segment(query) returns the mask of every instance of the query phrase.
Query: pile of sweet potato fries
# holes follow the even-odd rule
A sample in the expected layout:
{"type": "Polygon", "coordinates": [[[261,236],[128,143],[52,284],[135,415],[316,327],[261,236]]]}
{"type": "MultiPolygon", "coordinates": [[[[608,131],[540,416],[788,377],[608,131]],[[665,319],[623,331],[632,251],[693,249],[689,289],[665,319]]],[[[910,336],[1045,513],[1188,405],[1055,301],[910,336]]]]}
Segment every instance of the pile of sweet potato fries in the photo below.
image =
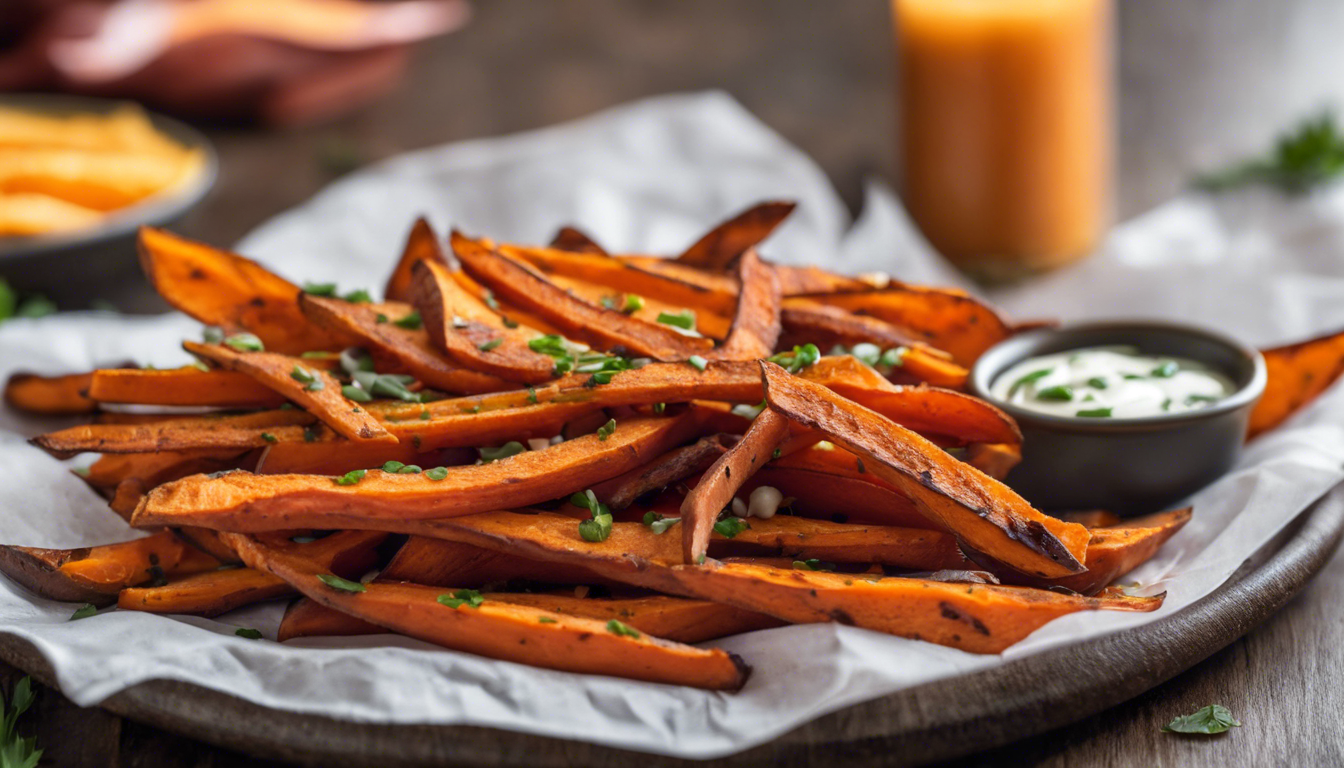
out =
{"type": "MultiPolygon", "coordinates": [[[[14,376],[5,390],[10,406],[41,414],[96,413],[92,423],[37,436],[32,442],[56,457],[102,454],[79,475],[147,538],[76,550],[0,547],[0,569],[42,597],[130,610],[213,616],[256,601],[293,598],[278,637],[396,632],[461,651],[549,668],[724,690],[739,689],[750,671],[745,661],[703,643],[728,635],[792,623],[837,622],[979,653],[999,653],[1057,616],[1084,610],[1154,611],[1162,596],[1131,596],[1111,583],[1153,555],[1190,517],[1186,509],[1122,523],[1100,512],[1060,519],[1040,513],[999,481],[1019,455],[1020,433],[1010,417],[960,390],[977,355],[1016,330],[993,310],[964,293],[767,263],[755,248],[793,208],[768,202],[723,223],[675,259],[610,254],[577,230],[565,227],[548,248],[501,244],[453,233],[446,243],[422,220],[414,228],[379,302],[347,285],[293,283],[242,257],[149,228],[139,238],[145,272],[167,302],[206,325],[202,341],[183,344],[199,363],[175,370],[111,369],[60,377],[14,376]]],[[[1270,352],[1271,386],[1252,429],[1273,427],[1338,376],[1344,339],[1336,336],[1270,352]]]]}

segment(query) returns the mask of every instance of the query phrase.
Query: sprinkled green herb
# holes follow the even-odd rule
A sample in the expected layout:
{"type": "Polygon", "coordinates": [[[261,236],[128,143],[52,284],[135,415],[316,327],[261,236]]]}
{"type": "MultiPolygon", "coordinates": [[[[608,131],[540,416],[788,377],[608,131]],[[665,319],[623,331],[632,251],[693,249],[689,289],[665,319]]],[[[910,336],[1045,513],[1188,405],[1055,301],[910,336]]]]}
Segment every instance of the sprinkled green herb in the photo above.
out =
{"type": "Polygon", "coordinates": [[[249,628],[240,628],[235,629],[235,635],[246,639],[255,640],[262,639],[263,636],[261,632],[255,629],[249,628]]]}
{"type": "Polygon", "coordinates": [[[503,341],[503,337],[497,337],[478,346],[478,349],[483,352],[488,352],[495,349],[501,345],[503,341]]]}
{"type": "Polygon", "coordinates": [[[268,432],[261,433],[261,438],[268,443],[272,443],[273,444],[278,442],[278,438],[274,435],[268,432]]]}
{"type": "Polygon", "coordinates": [[[1173,402],[1171,398],[1166,398],[1163,402],[1161,406],[1161,410],[1165,412],[1169,411],[1171,406],[1173,402]]]}
{"type": "Polygon", "coordinates": [[[1092,377],[1087,380],[1088,385],[1096,389],[1108,389],[1108,381],[1103,377],[1092,377]]]}
{"type": "Polygon", "coordinates": [[[356,371],[351,373],[351,377],[358,383],[361,388],[372,395],[400,399],[407,402],[423,402],[424,398],[421,393],[411,391],[407,385],[415,383],[414,377],[400,374],[380,374],[370,371],[356,371]]]}
{"type": "Polygon", "coordinates": [[[718,521],[713,525],[713,530],[726,538],[731,539],[745,530],[749,529],[750,525],[743,519],[735,517],[729,517],[718,521]]]}
{"type": "Polygon", "coordinates": [[[656,322],[662,324],[680,328],[684,330],[693,331],[696,327],[696,314],[688,309],[675,314],[666,312],[660,312],[656,318],[656,322]]]}
{"type": "Polygon", "coordinates": [[[1221,171],[1200,176],[1194,181],[1197,186],[1210,191],[1219,191],[1254,184],[1270,184],[1291,193],[1301,193],[1338,177],[1344,172],[1344,135],[1337,127],[1334,115],[1327,111],[1301,122],[1294,130],[1279,135],[1272,150],[1264,156],[1239,163],[1221,171]]]}
{"type": "Polygon", "coordinates": [[[399,327],[410,330],[417,330],[421,328],[423,324],[422,316],[418,310],[392,322],[399,327]]]}
{"type": "Polygon", "coordinates": [[[202,335],[204,342],[210,344],[221,344],[226,336],[221,328],[213,326],[207,326],[203,328],[202,335]]]}
{"type": "Polygon", "coordinates": [[[697,355],[692,355],[687,359],[688,364],[700,371],[705,371],[707,367],[707,362],[704,357],[697,355]]]}
{"type": "Polygon", "coordinates": [[[341,297],[344,301],[352,303],[372,303],[372,298],[369,292],[364,289],[359,289],[346,293],[341,297]]]}
{"type": "Polygon", "coordinates": [[[778,364],[793,374],[797,374],[804,369],[813,365],[820,359],[821,355],[819,348],[814,344],[809,343],[801,346],[795,346],[792,352],[779,353],[767,359],[771,362],[778,364]]]}
{"type": "Polygon", "coordinates": [[[743,404],[734,405],[730,410],[730,412],[743,418],[754,419],[765,409],[767,403],[763,401],[759,404],[754,406],[743,404]]]}
{"type": "Polygon", "coordinates": [[[492,310],[499,313],[500,308],[499,304],[491,290],[486,289],[482,297],[485,304],[492,310]]]}
{"type": "Polygon", "coordinates": [[[1072,401],[1074,393],[1072,388],[1066,385],[1058,385],[1041,390],[1036,393],[1036,398],[1040,400],[1063,401],[1072,401]]]}
{"type": "Polygon", "coordinates": [[[411,464],[403,467],[397,471],[397,474],[420,474],[423,470],[417,465],[411,464]]]}
{"type": "Polygon", "coordinates": [[[344,385],[341,389],[342,395],[349,400],[357,402],[371,402],[374,398],[368,392],[354,385],[344,385]]]}
{"type": "Polygon", "coordinates": [[[295,364],[290,374],[291,378],[303,384],[310,384],[318,380],[315,374],[299,365],[295,364]]]}
{"type": "Polygon", "coordinates": [[[385,324],[389,322],[389,317],[385,314],[381,313],[377,313],[375,317],[376,323],[381,324],[385,324]]]}
{"type": "Polygon", "coordinates": [[[523,453],[528,449],[522,443],[515,441],[511,441],[499,447],[482,447],[477,449],[479,457],[483,463],[490,463],[523,453]]]}
{"type": "Polygon", "coordinates": [[[639,632],[619,621],[615,619],[610,619],[607,624],[606,627],[609,632],[615,635],[629,637],[636,640],[642,636],[639,632]]]}
{"type": "Polygon", "coordinates": [[[654,511],[647,511],[643,517],[643,524],[649,527],[654,534],[660,535],[664,533],[672,526],[681,521],[679,517],[666,517],[654,511]]]}
{"type": "Polygon", "coordinates": [[[302,289],[304,292],[314,296],[327,297],[333,297],[336,295],[337,283],[318,283],[304,282],[302,289]]]}
{"type": "Polygon", "coordinates": [[[434,481],[441,481],[447,478],[448,471],[446,467],[437,467],[424,472],[424,476],[434,481]]]}
{"type": "Polygon", "coordinates": [[[534,404],[538,404],[538,398],[537,393],[534,387],[528,385],[527,390],[528,394],[527,397],[529,403],[534,404]]]}
{"type": "Polygon", "coordinates": [[[642,310],[645,305],[644,299],[640,296],[635,294],[626,294],[625,306],[623,310],[627,315],[642,310]]]}
{"type": "Polygon", "coordinates": [[[232,349],[239,352],[259,352],[264,351],[264,344],[255,334],[248,333],[235,334],[223,339],[222,343],[232,349]]]}
{"type": "Polygon", "coordinates": [[[661,415],[665,412],[666,408],[666,403],[661,402],[653,404],[653,413],[657,415],[661,415]]]}
{"type": "Polygon", "coordinates": [[[815,558],[800,561],[798,560],[793,561],[792,566],[796,570],[819,571],[834,571],[834,564],[823,562],[815,558]]]}
{"type": "Polygon", "coordinates": [[[1217,402],[1220,398],[1213,396],[1193,394],[1186,397],[1186,405],[1193,405],[1199,403],[1208,403],[1217,402]]]}
{"type": "Polygon", "coordinates": [[[506,316],[501,316],[501,321],[504,326],[509,329],[515,329],[519,327],[519,323],[506,316]]]}
{"type": "Polygon", "coordinates": [[[97,614],[97,610],[96,606],[86,603],[74,611],[68,621],[73,621],[83,619],[97,614]]]}
{"type": "Polygon", "coordinates": [[[583,492],[573,494],[570,499],[570,503],[581,508],[588,509],[592,517],[579,523],[579,535],[585,540],[591,542],[601,542],[608,538],[612,529],[612,515],[607,505],[600,503],[592,490],[589,489],[583,492]]]}
{"type": "Polygon", "coordinates": [[[1112,408],[1108,407],[1102,408],[1079,410],[1075,416],[1086,418],[1106,418],[1112,416],[1112,408]]]}
{"type": "Polygon", "coordinates": [[[321,582],[332,588],[337,590],[355,593],[362,593],[367,591],[365,585],[359,582],[348,580],[332,574],[319,574],[317,577],[321,582]]]}
{"type": "Polygon", "coordinates": [[[474,608],[479,608],[485,600],[479,591],[471,589],[460,589],[451,594],[442,594],[437,597],[437,601],[441,604],[454,609],[458,608],[464,605],[474,608]]]}
{"type": "Polygon", "coordinates": [[[558,623],[556,619],[549,617],[543,616],[538,618],[539,623],[547,624],[551,624],[558,623]]]}
{"type": "Polygon", "coordinates": [[[1234,727],[1242,726],[1232,715],[1229,709],[1222,705],[1214,704],[1205,707],[1192,714],[1177,717],[1161,729],[1165,732],[1212,735],[1223,733],[1234,727]]]}
{"type": "Polygon", "coordinates": [[[1176,374],[1179,370],[1179,365],[1173,361],[1165,361],[1150,372],[1151,376],[1157,378],[1170,378],[1176,374]]]}
{"type": "Polygon", "coordinates": [[[781,457],[782,453],[782,448],[776,448],[772,454],[772,459],[777,459],[781,457]]]}
{"type": "Polygon", "coordinates": [[[419,414],[419,419],[423,421],[428,421],[432,419],[431,414],[428,410],[424,410],[419,414]]]}
{"type": "Polygon", "coordinates": [[[605,441],[615,432],[617,424],[616,420],[613,418],[597,429],[597,434],[600,441],[605,441]]]}
{"type": "Polygon", "coordinates": [[[333,478],[334,483],[341,486],[351,486],[356,484],[362,480],[366,474],[366,470],[361,469],[351,471],[340,477],[333,478]]]}
{"type": "Polygon", "coordinates": [[[386,473],[395,473],[407,465],[402,462],[394,460],[389,460],[382,465],[381,470],[386,473]]]}
{"type": "Polygon", "coordinates": [[[909,352],[908,348],[901,346],[891,348],[885,351],[875,344],[865,342],[849,347],[837,344],[833,347],[830,354],[838,356],[845,355],[854,357],[870,367],[885,373],[896,367],[902,367],[904,356],[909,352]]]}
{"type": "Polygon", "coordinates": [[[1055,369],[1042,369],[1030,373],[1023,376],[1014,382],[1008,393],[1009,397],[1013,396],[1019,389],[1040,379],[1050,374],[1055,369]]]}
{"type": "MultiPolygon", "coordinates": [[[[30,678],[25,676],[16,683],[13,689],[10,706],[5,706],[0,702],[0,764],[4,768],[36,768],[41,760],[44,751],[36,748],[36,737],[23,737],[16,732],[17,721],[31,706],[35,698],[32,692],[30,678]]],[[[8,288],[1,281],[0,288],[8,288]]]]}

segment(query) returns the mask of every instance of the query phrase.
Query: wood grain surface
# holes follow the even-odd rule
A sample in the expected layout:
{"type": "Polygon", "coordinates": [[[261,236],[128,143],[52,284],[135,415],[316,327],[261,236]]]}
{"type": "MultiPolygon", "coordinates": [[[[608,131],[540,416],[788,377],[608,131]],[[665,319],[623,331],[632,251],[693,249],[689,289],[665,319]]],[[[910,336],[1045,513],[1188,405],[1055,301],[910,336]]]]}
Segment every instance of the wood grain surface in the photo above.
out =
{"type": "MultiPolygon", "coordinates": [[[[476,3],[477,16],[468,30],[424,46],[401,89],[368,110],[330,125],[271,134],[237,127],[208,129],[221,155],[222,171],[217,190],[180,230],[213,243],[229,244],[268,218],[303,201],[351,167],[418,147],[539,127],[639,97],[671,91],[723,87],[825,168],[851,209],[859,206],[863,180],[871,175],[889,179],[894,175],[891,43],[886,3],[877,0],[738,2],[707,0],[573,0],[565,3],[497,0],[476,3]]],[[[952,763],[958,766],[1177,766],[1344,765],[1344,730],[1337,726],[1344,696],[1344,558],[1337,555],[1325,571],[1267,623],[1190,670],[1144,695],[1075,724],[952,763]],[[1204,739],[1160,733],[1167,720],[1214,702],[1226,704],[1245,725],[1224,736],[1204,739]]],[[[19,726],[46,750],[45,766],[278,766],[92,709],[78,709],[51,688],[40,688],[36,705],[19,726]]],[[[1121,157],[1160,159],[1152,163],[1123,163],[1118,194],[1122,217],[1143,210],[1180,188],[1194,160],[1161,141],[1161,128],[1126,118],[1121,157]]],[[[139,280],[107,286],[103,296],[129,311],[161,311],[164,307],[139,280]]],[[[1217,119],[1204,102],[1163,97],[1160,118],[1176,122],[1217,119]]],[[[1125,88],[1135,104],[1153,103],[1150,56],[1125,88]]],[[[800,747],[777,761],[784,766],[826,761],[839,755],[800,747]]],[[[591,757],[581,746],[568,746],[552,757],[578,766],[591,757]]],[[[8,691],[20,672],[0,664],[0,680],[8,691]]],[[[1253,0],[1226,0],[1220,8],[1249,5],[1253,0]]],[[[625,764],[658,765],[656,758],[640,758],[625,764]]],[[[1132,0],[1129,9],[1159,0],[1132,0]]]]}

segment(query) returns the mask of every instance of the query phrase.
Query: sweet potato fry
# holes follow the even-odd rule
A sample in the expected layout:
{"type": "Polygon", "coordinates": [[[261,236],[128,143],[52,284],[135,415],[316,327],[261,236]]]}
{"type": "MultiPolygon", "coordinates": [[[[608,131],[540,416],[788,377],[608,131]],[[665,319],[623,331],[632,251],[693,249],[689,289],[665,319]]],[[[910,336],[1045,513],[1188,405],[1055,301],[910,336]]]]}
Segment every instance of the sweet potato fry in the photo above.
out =
{"type": "Polygon", "coordinates": [[[838,622],[955,647],[974,653],[998,653],[1057,616],[1082,610],[1156,610],[1163,598],[1085,597],[1023,587],[953,583],[922,579],[781,569],[749,563],[707,563],[702,566],[675,564],[680,559],[675,542],[665,542],[637,523],[615,523],[607,541],[585,542],[571,520],[542,515],[529,524],[515,522],[505,513],[419,523],[424,533],[524,557],[582,566],[617,581],[681,596],[711,600],[770,615],[792,623],[838,622]]]}
{"type": "Polygon", "coordinates": [[[115,602],[118,591],[126,587],[165,578],[169,574],[200,572],[218,567],[217,560],[187,544],[172,531],[161,531],[150,536],[116,544],[67,550],[59,550],[0,545],[0,572],[44,598],[67,602],[86,602],[101,606],[115,602]]]}
{"type": "Polygon", "coordinates": [[[442,241],[424,216],[418,217],[408,235],[402,254],[387,282],[384,291],[384,301],[410,303],[410,291],[413,275],[412,271],[416,264],[423,261],[447,266],[448,262],[443,250],[442,241]]]}
{"type": "Polygon", "coordinates": [[[695,409],[667,418],[638,417],[622,420],[610,436],[587,435],[536,452],[529,451],[488,464],[447,468],[441,480],[426,474],[390,474],[375,469],[353,484],[342,484],[329,477],[305,475],[256,475],[238,471],[214,478],[198,474],[154,489],[133,516],[135,526],[193,525],[220,530],[254,532],[302,527],[372,529],[387,525],[387,521],[447,517],[542,502],[583,489],[620,474],[689,439],[700,427],[700,414],[695,409]]]}
{"type": "Polygon", "coordinates": [[[710,354],[714,359],[745,360],[765,358],[772,354],[781,332],[779,285],[773,270],[761,262],[754,248],[748,248],[738,261],[738,277],[741,288],[738,295],[738,302],[731,327],[723,343],[710,354]]]}
{"type": "Polygon", "coordinates": [[[112,491],[109,507],[127,520],[144,495],[156,485],[193,474],[215,472],[238,468],[248,468],[255,463],[255,457],[250,457],[244,452],[197,449],[189,451],[140,454],[106,455],[90,466],[86,480],[97,487],[112,491]]]}
{"type": "Polygon", "coordinates": [[[681,506],[682,548],[683,563],[702,563],[707,552],[710,535],[721,511],[731,503],[735,494],[756,469],[770,460],[772,454],[789,436],[789,421],[768,408],[757,416],[741,441],[727,451],[707,470],[693,490],[686,496],[681,506]]]}
{"type": "Polygon", "coordinates": [[[656,298],[666,304],[730,318],[736,308],[738,287],[730,277],[717,276],[707,284],[687,282],[672,275],[653,272],[627,260],[597,255],[539,248],[514,247],[512,252],[549,277],[573,278],[623,293],[634,294],[644,298],[656,298]]]}
{"type": "Polygon", "coordinates": [[[1337,332],[1306,341],[1261,351],[1265,359],[1267,378],[1265,391],[1251,412],[1247,438],[1251,439],[1279,425],[1327,389],[1344,374],[1344,332],[1337,332]]]}
{"type": "Polygon", "coordinates": [[[912,286],[893,282],[886,288],[850,292],[807,294],[804,298],[823,304],[841,308],[857,315],[870,315],[900,328],[909,329],[921,340],[952,355],[955,362],[968,367],[987,349],[1010,335],[1013,331],[998,313],[980,301],[960,291],[912,286]]]}
{"type": "Polygon", "coordinates": [[[201,371],[193,366],[166,370],[140,369],[101,369],[93,372],[87,389],[90,400],[106,403],[258,409],[278,408],[286,399],[244,373],[222,370],[201,371]]]}
{"type": "Polygon", "coordinates": [[[641,496],[662,489],[687,478],[705,472],[727,449],[731,442],[726,435],[720,434],[704,438],[691,445],[676,449],[655,459],[651,462],[616,478],[597,485],[593,489],[597,498],[614,510],[625,510],[641,496]]]}
{"type": "Polygon", "coordinates": [[[244,451],[269,445],[266,435],[302,440],[305,426],[316,423],[314,416],[299,410],[275,410],[249,414],[188,416],[141,421],[90,424],[73,427],[35,437],[30,442],[58,458],[68,458],[83,452],[128,453],[174,452],[194,450],[244,451]]]}
{"type": "Polygon", "coordinates": [[[329,374],[306,364],[304,360],[275,353],[263,352],[239,352],[223,345],[184,342],[183,347],[193,354],[235,371],[246,374],[295,403],[350,440],[363,441],[396,442],[396,438],[388,432],[382,424],[365,410],[341,395],[341,383],[329,374]]]}
{"type": "Polygon", "coordinates": [[[550,247],[558,250],[604,256],[609,256],[608,252],[591,237],[582,231],[572,226],[564,226],[559,229],[550,242],[550,247]]]}
{"type": "Polygon", "coordinates": [[[1087,572],[1054,580],[1038,580],[1026,579],[1014,582],[1042,588],[1061,587],[1088,595],[1096,594],[1120,577],[1152,558],[1165,542],[1178,532],[1191,518],[1191,508],[1185,508],[1127,520],[1111,526],[1091,529],[1087,553],[1087,572]]]}
{"type": "Polygon", "coordinates": [[[709,346],[709,340],[685,337],[670,327],[647,322],[630,317],[614,309],[605,309],[573,296],[535,272],[518,258],[508,256],[507,246],[495,252],[455,232],[449,242],[466,271],[510,303],[538,315],[549,324],[560,329],[569,337],[603,350],[624,349],[629,353],[664,360],[684,360],[709,346]]]}
{"type": "Polygon", "coordinates": [[[487,373],[459,367],[443,357],[432,345],[429,335],[422,329],[403,328],[395,322],[411,314],[412,308],[407,305],[373,305],[355,304],[338,299],[319,297],[304,293],[299,298],[301,310],[318,325],[349,336],[370,347],[428,386],[450,393],[485,393],[511,389],[515,385],[487,373]]]}
{"type": "Polygon", "coordinates": [[[141,227],[138,241],[142,267],[150,283],[169,304],[201,322],[231,331],[246,330],[258,336],[270,351],[297,355],[310,350],[337,349],[347,346],[342,338],[336,337],[306,321],[297,305],[298,287],[244,257],[207,246],[155,228],[141,227]]]}
{"type": "Polygon", "coordinates": [[[358,592],[329,587],[317,578],[325,572],[319,565],[294,555],[263,546],[251,537],[227,534],[248,564],[280,577],[314,601],[418,639],[479,655],[572,672],[612,675],[634,679],[720,690],[737,690],[745,681],[747,669],[742,660],[717,649],[704,649],[663,641],[639,632],[615,632],[608,623],[510,603],[497,598],[474,605],[461,600],[455,606],[440,602],[440,597],[452,598],[452,590],[406,583],[395,584],[371,583],[358,592]]]}
{"type": "Polygon", "coordinates": [[[803,450],[768,462],[742,487],[744,495],[762,484],[774,487],[793,500],[791,506],[796,513],[803,516],[859,524],[870,524],[912,528],[938,528],[938,524],[923,516],[910,499],[874,476],[865,466],[863,471],[858,470],[859,459],[843,449],[837,448],[831,451],[803,450]],[[845,461],[836,460],[843,455],[845,461]]]}
{"type": "Polygon", "coordinates": [[[857,404],[836,396],[825,388],[791,375],[775,364],[762,362],[768,404],[783,416],[827,435],[832,441],[871,461],[867,469],[915,501],[921,512],[957,534],[962,541],[987,556],[1029,575],[1054,578],[1084,571],[1083,560],[1086,555],[1087,529],[1042,515],[1003,484],[954,459],[924,439],[857,404]]]}
{"type": "MultiPolygon", "coordinates": [[[[117,608],[155,613],[215,616],[256,602],[292,596],[296,593],[286,582],[268,573],[244,567],[221,570],[214,569],[172,579],[165,585],[125,588],[117,596],[117,608]]],[[[291,551],[344,578],[358,579],[378,562],[377,548],[388,536],[384,533],[364,531],[342,531],[311,541],[300,543],[273,536],[267,538],[269,545],[283,551],[291,551]]]]}
{"type": "Polygon", "coordinates": [[[549,356],[533,351],[523,335],[503,327],[499,316],[465,290],[443,266],[425,261],[414,268],[411,289],[412,301],[421,313],[426,331],[436,348],[457,364],[509,380],[535,384],[545,382],[554,377],[555,360],[549,356]]]}
{"type": "Polygon", "coordinates": [[[726,271],[732,262],[746,251],[766,239],[796,208],[796,203],[791,202],[773,201],[752,206],[712,229],[675,259],[677,263],[710,271],[726,271]]]}
{"type": "Polygon", "coordinates": [[[4,403],[17,410],[38,415],[69,415],[91,413],[97,410],[97,403],[87,396],[92,374],[88,373],[49,377],[26,373],[16,373],[9,378],[4,388],[4,403]]]}

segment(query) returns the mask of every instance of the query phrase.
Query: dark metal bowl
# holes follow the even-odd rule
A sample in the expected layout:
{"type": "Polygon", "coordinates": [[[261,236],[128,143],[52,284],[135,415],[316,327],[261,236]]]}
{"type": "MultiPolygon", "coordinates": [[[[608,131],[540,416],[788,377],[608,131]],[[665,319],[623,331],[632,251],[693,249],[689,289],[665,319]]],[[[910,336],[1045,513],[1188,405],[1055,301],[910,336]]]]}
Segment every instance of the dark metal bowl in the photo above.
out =
{"type": "Polygon", "coordinates": [[[1009,338],[983,353],[971,371],[970,391],[1004,410],[1018,422],[1024,435],[1023,461],[1008,474],[1005,482],[1038,508],[1049,510],[1107,509],[1126,516],[1165,509],[1222,476],[1236,461],[1245,437],[1249,413],[1266,386],[1266,369],[1261,353],[1221,334],[1185,325],[1145,321],[1114,321],[1035,330],[1009,338]],[[1091,419],[1050,415],[1027,410],[991,396],[990,388],[996,377],[1017,363],[1034,356],[1102,345],[1132,345],[1142,354],[1179,356],[1199,361],[1227,375],[1237,388],[1226,398],[1201,410],[1141,418],[1091,419]]]}
{"type": "MultiPolygon", "coordinates": [[[[53,298],[63,306],[77,306],[106,290],[106,286],[135,272],[137,263],[136,232],[141,225],[165,226],[176,221],[198,204],[215,184],[219,161],[211,143],[201,133],[179,121],[151,113],[150,120],[156,129],[189,148],[200,149],[205,157],[203,172],[194,180],[166,194],[109,215],[103,223],[90,229],[67,233],[26,237],[0,237],[0,276],[21,292],[39,292],[53,298]]],[[[111,112],[125,101],[61,95],[11,94],[0,96],[0,105],[56,115],[111,112]]]]}

